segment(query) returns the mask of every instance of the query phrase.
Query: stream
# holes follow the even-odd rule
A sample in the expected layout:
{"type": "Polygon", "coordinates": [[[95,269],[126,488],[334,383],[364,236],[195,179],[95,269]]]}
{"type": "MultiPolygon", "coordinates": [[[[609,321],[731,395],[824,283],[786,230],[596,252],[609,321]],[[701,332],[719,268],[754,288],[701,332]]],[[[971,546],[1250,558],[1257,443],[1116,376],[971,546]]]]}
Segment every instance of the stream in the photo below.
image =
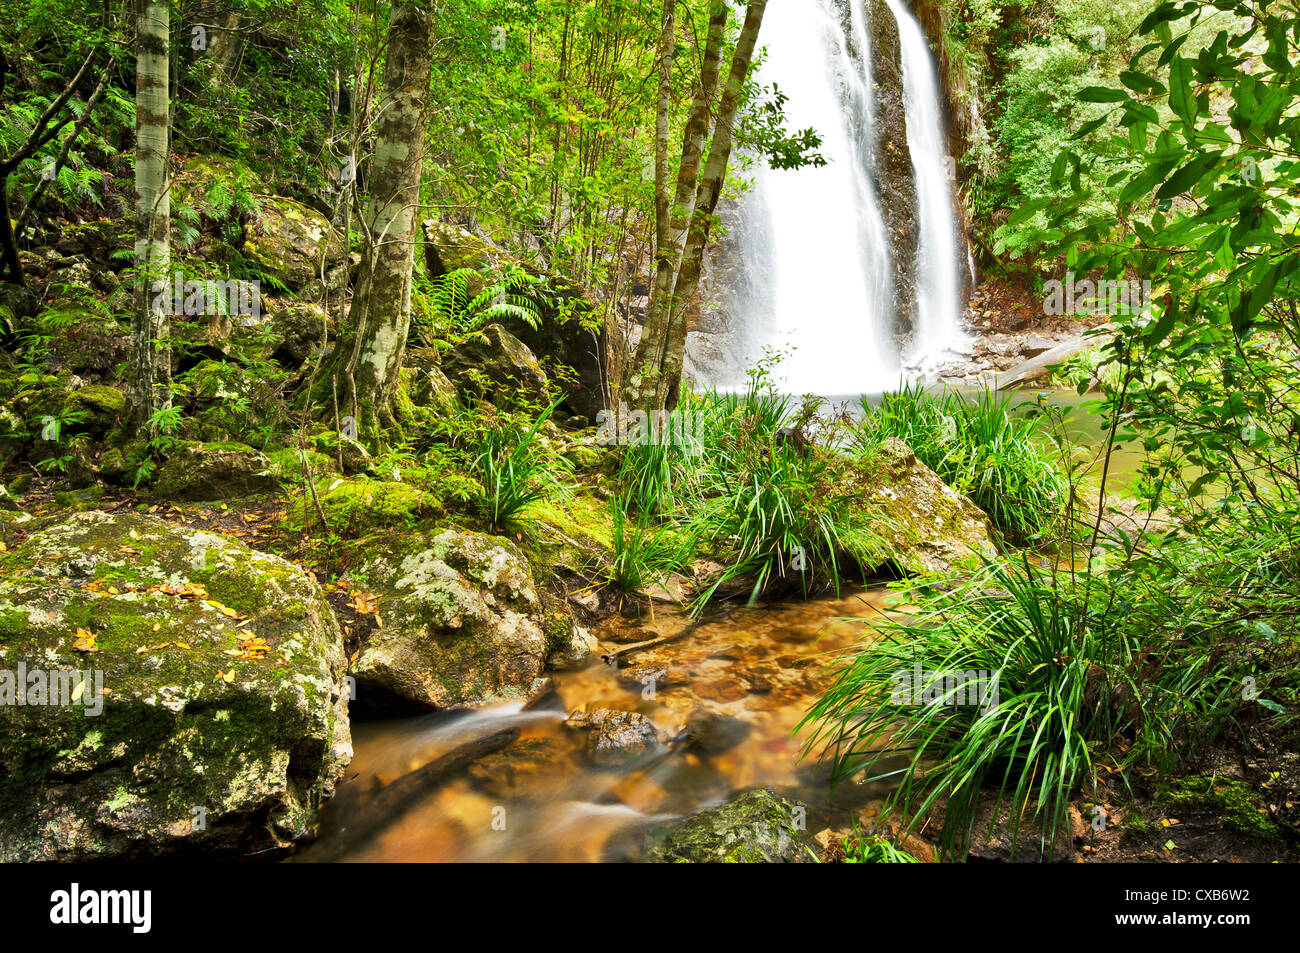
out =
{"type": "MultiPolygon", "coordinates": [[[[801,760],[801,743],[792,730],[829,683],[838,651],[860,642],[882,610],[887,590],[879,586],[834,598],[734,609],[715,615],[684,639],[634,653],[621,671],[601,661],[581,671],[554,674],[554,693],[528,709],[517,700],[467,712],[443,712],[353,726],[355,757],[334,799],[323,809],[319,839],[294,859],[301,861],[595,861],[629,858],[653,826],[720,804],[739,790],[766,786],[807,803],[810,835],[829,826],[851,826],[850,814],[870,818],[884,788],[858,784],[837,785],[831,801],[825,776],[812,759],[801,760]],[[615,768],[592,765],[583,748],[583,733],[563,724],[567,713],[582,707],[636,710],[651,718],[668,744],[658,753],[615,768]],[[422,792],[397,816],[375,818],[376,794],[387,784],[469,742],[490,737],[507,728],[520,734],[508,747],[477,758],[467,768],[422,792]],[[749,735],[725,752],[705,756],[672,741],[696,708],[729,714],[750,725],[749,735]],[[638,680],[645,667],[667,670],[649,687],[638,680]]],[[[640,619],[611,618],[598,633],[603,645],[638,642],[680,631],[689,621],[681,611],[662,604],[640,619]]]]}

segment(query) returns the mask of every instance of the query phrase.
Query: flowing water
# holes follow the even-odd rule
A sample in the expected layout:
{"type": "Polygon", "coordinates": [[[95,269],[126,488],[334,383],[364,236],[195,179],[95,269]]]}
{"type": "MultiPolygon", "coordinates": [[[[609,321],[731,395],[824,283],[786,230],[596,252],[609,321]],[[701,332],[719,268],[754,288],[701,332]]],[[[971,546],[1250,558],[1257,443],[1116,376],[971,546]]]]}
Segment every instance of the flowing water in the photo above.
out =
{"type": "Polygon", "coordinates": [[[786,95],[786,126],[793,131],[813,127],[823,139],[820,152],[830,160],[825,167],[782,171],[759,165],[752,190],[744,199],[740,240],[749,278],[737,315],[752,332],[752,352],[766,345],[796,348],[779,371],[792,391],[823,393],[862,390],[897,378],[899,363],[893,343],[894,282],[885,227],[873,179],[874,114],[869,49],[861,0],[851,2],[852,26],[847,36],[833,0],[785,0],[769,7],[763,27],[763,42],[769,52],[757,78],[763,86],[774,84],[786,95]]]}
{"type": "MultiPolygon", "coordinates": [[[[870,620],[881,618],[884,590],[871,589],[842,598],[734,610],[701,626],[681,640],[631,655],[623,671],[600,662],[584,671],[554,675],[555,693],[531,709],[516,701],[464,713],[449,712],[354,726],[355,755],[348,778],[321,814],[321,836],[297,860],[404,861],[595,861],[630,857],[653,826],[719,804],[739,790],[766,786],[807,803],[809,834],[830,825],[851,826],[850,816],[870,819],[883,792],[877,785],[837,785],[832,802],[824,774],[813,759],[803,760],[793,728],[826,687],[837,652],[870,636],[870,620]],[[583,733],[563,724],[567,713],[583,706],[636,710],[648,716],[670,742],[679,733],[690,711],[700,708],[732,715],[751,726],[748,736],[729,750],[708,757],[671,742],[657,754],[614,769],[594,766],[583,751],[583,733]],[[385,804],[376,797],[386,785],[453,750],[508,728],[518,729],[519,739],[420,792],[407,809],[390,816],[375,817],[385,804]],[[640,666],[665,667],[667,672],[650,693],[635,672],[640,666]]],[[[660,606],[651,620],[611,620],[600,634],[603,643],[636,642],[680,631],[688,620],[660,606]]]]}
{"type": "Polygon", "coordinates": [[[910,361],[924,367],[960,349],[966,339],[961,326],[962,304],[961,259],[953,197],[955,166],[948,153],[938,79],[926,36],[919,24],[900,0],[886,0],[899,25],[908,147],[912,158],[918,202],[919,233],[916,268],[916,320],[910,361]]]}
{"type": "MultiPolygon", "coordinates": [[[[791,393],[878,393],[899,383],[904,369],[894,320],[898,309],[891,246],[880,204],[874,148],[878,135],[867,10],[863,0],[785,0],[768,8],[762,38],[768,53],[757,78],[762,85],[775,85],[786,97],[786,125],[789,130],[815,129],[822,139],[821,154],[829,160],[825,167],[775,171],[759,161],[751,190],[743,196],[736,234],[745,271],[731,291],[730,311],[746,330],[746,360],[752,363],[766,347],[794,350],[777,371],[791,393]]],[[[947,154],[942,105],[933,59],[921,28],[900,2],[888,0],[900,29],[907,136],[917,190],[919,234],[916,267],[917,314],[908,363],[922,368],[960,344],[964,263],[954,214],[952,164],[947,154]]]]}

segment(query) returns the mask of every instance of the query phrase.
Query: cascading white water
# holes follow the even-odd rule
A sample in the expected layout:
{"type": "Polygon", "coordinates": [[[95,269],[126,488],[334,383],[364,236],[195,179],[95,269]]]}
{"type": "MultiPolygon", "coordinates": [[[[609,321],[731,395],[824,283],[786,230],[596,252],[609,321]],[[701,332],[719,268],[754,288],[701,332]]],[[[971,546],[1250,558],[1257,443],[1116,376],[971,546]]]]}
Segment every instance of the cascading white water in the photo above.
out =
{"type": "Polygon", "coordinates": [[[916,319],[909,359],[922,367],[963,345],[965,338],[961,328],[961,258],[952,194],[953,171],[947,149],[936,69],[924,31],[901,0],[885,0],[897,21],[900,39],[907,138],[912,159],[918,204],[919,234],[916,267],[916,319]]]}
{"type": "Polygon", "coordinates": [[[759,332],[750,338],[779,348],[794,345],[794,353],[783,362],[778,372],[791,391],[835,394],[882,388],[897,376],[898,362],[892,335],[893,283],[885,226],[871,178],[872,90],[861,0],[852,0],[855,49],[851,50],[832,0],[782,0],[769,6],[763,26],[764,44],[770,52],[758,76],[762,85],[776,84],[785,96],[788,129],[814,128],[822,138],[821,153],[830,160],[826,166],[785,172],[761,166],[744,211],[744,253],[749,275],[749,300],[744,303],[745,319],[759,332]]]}
{"type": "MultiPolygon", "coordinates": [[[[768,52],[757,77],[762,86],[776,85],[786,96],[786,127],[791,130],[816,129],[827,166],[775,171],[759,161],[752,188],[741,200],[737,239],[744,268],[731,287],[729,313],[745,327],[744,362],[751,365],[765,347],[796,347],[777,372],[790,391],[835,395],[878,392],[897,385],[903,374],[893,320],[898,310],[891,248],[875,180],[875,112],[867,9],[863,0],[781,0],[768,6],[761,39],[768,52]]],[[[962,343],[960,258],[938,84],[931,54],[919,24],[898,0],[886,0],[899,25],[908,145],[913,159],[919,226],[915,283],[917,304],[909,363],[924,365],[962,343]]]]}

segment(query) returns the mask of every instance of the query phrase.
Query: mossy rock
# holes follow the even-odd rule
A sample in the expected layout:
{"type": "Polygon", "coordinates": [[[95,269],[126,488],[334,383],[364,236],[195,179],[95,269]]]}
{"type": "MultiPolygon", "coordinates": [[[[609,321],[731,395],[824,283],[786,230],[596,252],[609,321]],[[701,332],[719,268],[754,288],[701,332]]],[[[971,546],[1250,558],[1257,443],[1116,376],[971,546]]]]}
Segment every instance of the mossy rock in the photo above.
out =
{"type": "Polygon", "coordinates": [[[160,855],[192,847],[211,853],[247,853],[308,838],[315,810],[329,794],[351,754],[344,656],[338,626],[314,579],[297,566],[224,537],[136,513],[86,512],[34,535],[0,561],[0,671],[92,672],[88,687],[63,697],[64,704],[0,704],[0,859],[5,861],[74,860],[160,855]]]}
{"type": "Polygon", "coordinates": [[[300,291],[316,278],[321,255],[324,250],[326,268],[331,269],[346,258],[342,244],[333,238],[329,222],[321,213],[288,197],[259,195],[260,215],[247,231],[244,254],[258,264],[265,274],[293,291],[300,291]]]}
{"type": "Polygon", "coordinates": [[[230,499],[273,490],[278,486],[268,460],[263,454],[244,444],[231,442],[198,443],[186,442],[175,448],[159,472],[153,488],[156,496],[184,500],[207,500],[230,499]]]}
{"type": "MultiPolygon", "coordinates": [[[[415,528],[423,521],[443,512],[439,501],[428,493],[406,482],[376,480],[364,477],[345,479],[336,477],[328,481],[318,481],[316,496],[331,532],[348,537],[364,536],[383,530],[415,528]]],[[[319,525],[320,519],[311,492],[304,492],[293,504],[286,515],[286,525],[297,531],[319,525]]]]}
{"type": "Polygon", "coordinates": [[[540,602],[527,560],[509,540],[475,533],[445,530],[390,542],[346,578],[356,588],[374,594],[383,624],[368,637],[352,670],[358,682],[357,700],[366,706],[438,709],[478,704],[495,700],[526,697],[536,688],[547,652],[540,602]]]}
{"type": "Polygon", "coordinates": [[[994,532],[986,514],[970,500],[946,485],[935,473],[918,460],[910,447],[896,437],[883,441],[865,467],[855,474],[852,496],[861,502],[864,519],[874,527],[882,542],[882,561],[892,561],[900,570],[917,574],[947,573],[976,563],[980,554],[991,556],[997,554],[994,532]]]}
{"type": "Polygon", "coordinates": [[[721,806],[702,812],[671,828],[661,828],[653,833],[646,857],[650,862],[694,863],[802,863],[815,861],[815,855],[805,836],[805,808],[769,790],[752,790],[735,797],[721,806]]]}

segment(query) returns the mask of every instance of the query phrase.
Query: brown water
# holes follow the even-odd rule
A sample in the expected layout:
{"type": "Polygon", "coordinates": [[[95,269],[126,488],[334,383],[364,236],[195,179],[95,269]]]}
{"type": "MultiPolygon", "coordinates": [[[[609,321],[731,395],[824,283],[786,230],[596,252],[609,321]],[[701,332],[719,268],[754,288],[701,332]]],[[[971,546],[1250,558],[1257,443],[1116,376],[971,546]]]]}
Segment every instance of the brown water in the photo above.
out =
{"type": "MultiPolygon", "coordinates": [[[[880,619],[885,590],[872,589],[850,596],[737,610],[710,619],[681,640],[633,654],[622,671],[600,662],[582,671],[554,675],[556,695],[529,709],[515,701],[463,713],[450,712],[354,726],[355,755],[347,780],[322,813],[320,838],[297,859],[363,861],[594,861],[626,857],[652,826],[724,802],[734,791],[767,786],[808,804],[808,832],[851,826],[855,818],[869,823],[884,789],[874,785],[836,785],[833,804],[825,778],[813,759],[801,760],[802,747],[792,730],[828,685],[838,652],[871,636],[870,619],[880,619]],[[691,710],[701,707],[735,716],[753,727],[746,739],[727,752],[707,757],[670,743],[661,753],[615,769],[595,767],[584,757],[582,733],[564,725],[566,714],[584,705],[638,711],[651,718],[666,740],[677,736],[691,710]],[[490,736],[504,728],[517,728],[521,736],[506,748],[479,758],[460,774],[432,787],[399,816],[376,818],[373,809],[377,792],[398,778],[471,741],[490,736]],[[647,665],[667,668],[667,676],[648,687],[627,672],[647,665]]],[[[680,613],[656,608],[654,619],[614,620],[600,634],[603,646],[637,642],[680,631],[688,622],[680,613]]]]}

